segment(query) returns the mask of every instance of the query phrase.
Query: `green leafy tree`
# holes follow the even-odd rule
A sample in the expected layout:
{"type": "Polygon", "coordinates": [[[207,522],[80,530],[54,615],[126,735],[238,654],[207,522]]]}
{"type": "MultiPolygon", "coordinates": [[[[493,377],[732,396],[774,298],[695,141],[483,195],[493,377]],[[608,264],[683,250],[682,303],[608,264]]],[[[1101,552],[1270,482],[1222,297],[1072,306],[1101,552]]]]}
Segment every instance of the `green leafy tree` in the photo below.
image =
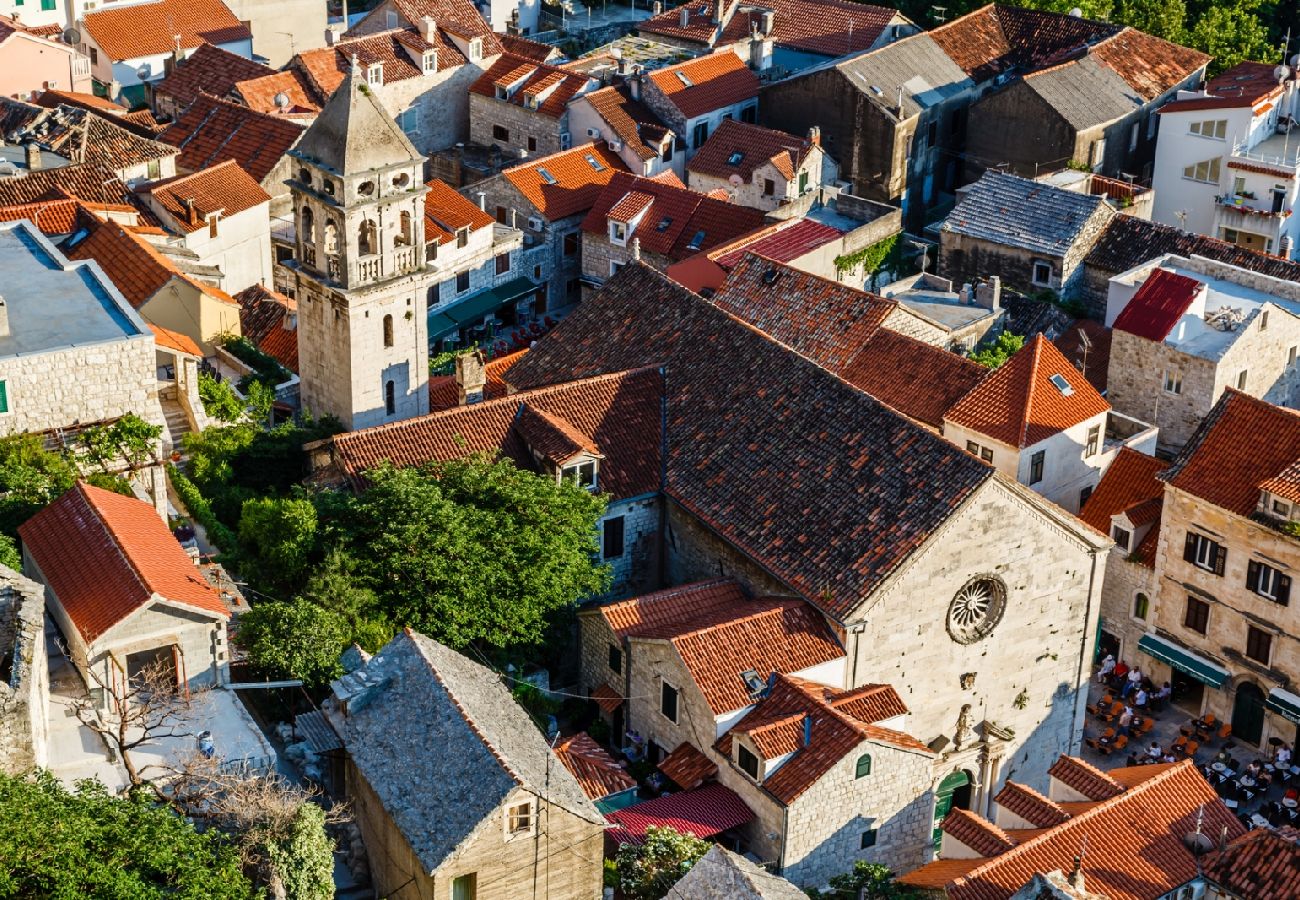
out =
{"type": "Polygon", "coordinates": [[[15,539],[9,535],[0,533],[0,564],[20,573],[22,569],[22,559],[15,539]]]}
{"type": "Polygon", "coordinates": [[[239,856],[218,831],[200,833],[169,809],[155,805],[143,791],[125,799],[113,796],[97,781],[81,781],[74,792],[66,789],[48,772],[28,778],[0,775],[0,898],[130,898],[136,900],[237,900],[260,896],[241,871],[239,856]]]}
{"type": "Polygon", "coordinates": [[[318,805],[308,802],[301,805],[287,827],[287,833],[269,842],[265,848],[272,872],[283,888],[286,900],[330,900],[335,896],[333,843],[325,832],[325,813],[318,805]]]}
{"type": "Polygon", "coordinates": [[[1209,74],[1213,76],[1243,61],[1265,61],[1279,57],[1275,45],[1271,44],[1265,20],[1261,18],[1259,0],[1236,0],[1235,3],[1216,4],[1207,8],[1188,32],[1186,41],[1189,45],[1214,57],[1209,66],[1209,74]]]}
{"type": "Polygon", "coordinates": [[[616,859],[619,884],[624,896],[630,900],[658,900],[708,852],[710,844],[692,835],[679,832],[670,827],[648,826],[642,845],[625,844],[620,847],[616,859]]]}
{"type": "MultiPolygon", "coordinates": [[[[1093,20],[1110,20],[1114,10],[1113,0],[1022,0],[1014,5],[1050,12],[1067,14],[1075,8],[1079,8],[1083,14],[1083,18],[1093,20]]],[[[983,4],[976,4],[975,8],[983,4]]]]}
{"type": "Polygon", "coordinates": [[[920,895],[909,887],[898,885],[891,870],[885,865],[858,860],[851,872],[831,877],[829,881],[829,889],[814,893],[810,891],[809,896],[826,900],[833,898],[843,898],[853,900],[920,900],[920,895]]]}
{"type": "Polygon", "coordinates": [[[244,417],[245,405],[228,382],[218,381],[216,377],[205,371],[200,371],[198,375],[198,392],[206,413],[220,422],[231,424],[238,422],[244,417]]]}
{"type": "Polygon", "coordinates": [[[580,599],[607,589],[608,568],[593,561],[599,550],[595,527],[605,508],[605,500],[574,485],[520,470],[507,460],[495,461],[473,457],[429,466],[421,470],[384,467],[367,474],[371,485],[355,502],[347,523],[349,544],[390,616],[458,649],[476,640],[497,648],[539,642],[551,617],[580,599]]]}
{"type": "Polygon", "coordinates": [[[277,590],[291,589],[300,583],[315,547],[317,527],[317,510],[309,500],[294,498],[257,498],[244,501],[238,531],[240,545],[249,566],[257,569],[257,577],[260,582],[277,590]]]}
{"type": "Polygon", "coordinates": [[[315,566],[300,596],[304,600],[337,613],[345,622],[350,636],[349,643],[356,643],[368,651],[377,651],[393,637],[394,629],[385,618],[376,592],[364,584],[357,561],[340,548],[336,547],[326,553],[319,565],[315,566]]]}
{"type": "Polygon", "coordinates": [[[0,531],[15,536],[18,526],[73,486],[78,476],[77,468],[69,457],[46,450],[41,438],[33,433],[0,438],[0,531]]]}
{"type": "Polygon", "coordinates": [[[336,612],[300,598],[289,601],[276,601],[257,603],[239,618],[236,640],[247,651],[251,662],[264,671],[300,679],[309,686],[318,686],[343,673],[338,659],[350,643],[350,631],[344,618],[336,612]]]}
{"type": "Polygon", "coordinates": [[[994,343],[972,353],[970,357],[974,361],[991,369],[996,369],[1006,362],[1011,356],[1022,348],[1025,340],[1024,336],[1014,334],[1005,331],[1000,333],[994,343]]]}
{"type": "Polygon", "coordinates": [[[127,413],[110,426],[110,435],[120,457],[125,460],[131,469],[138,468],[156,457],[162,432],[162,426],[149,423],[132,413],[127,413]]]}
{"type": "Polygon", "coordinates": [[[1130,26],[1144,32],[1176,42],[1183,38],[1187,13],[1185,0],[1116,0],[1112,18],[1117,23],[1130,26]]]}

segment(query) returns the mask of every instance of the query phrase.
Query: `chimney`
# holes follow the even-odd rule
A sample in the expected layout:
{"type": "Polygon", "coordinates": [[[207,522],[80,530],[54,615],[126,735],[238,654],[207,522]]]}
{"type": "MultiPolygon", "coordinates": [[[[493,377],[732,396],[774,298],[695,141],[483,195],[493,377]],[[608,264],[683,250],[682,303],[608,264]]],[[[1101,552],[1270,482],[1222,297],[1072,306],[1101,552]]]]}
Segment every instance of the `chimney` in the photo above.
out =
{"type": "Polygon", "coordinates": [[[634,236],[631,243],[632,259],[635,263],[641,261],[641,251],[639,237],[634,236]]]}
{"type": "Polygon", "coordinates": [[[486,382],[485,356],[482,351],[477,349],[471,352],[459,355],[455,359],[455,378],[458,388],[459,404],[463,406],[483,402],[486,382]]]}
{"type": "Polygon", "coordinates": [[[29,171],[33,171],[40,170],[43,166],[43,162],[39,145],[34,142],[28,142],[24,147],[26,159],[26,165],[29,171]]]}
{"type": "Polygon", "coordinates": [[[1080,893],[1084,892],[1085,885],[1084,878],[1082,871],[1082,856],[1075,856],[1073,867],[1068,877],[1068,882],[1071,887],[1080,893]]]}
{"type": "Polygon", "coordinates": [[[340,26],[332,26],[326,28],[324,36],[326,46],[331,47],[335,46],[339,40],[341,34],[341,30],[340,26]]]}
{"type": "Polygon", "coordinates": [[[975,299],[976,305],[988,309],[995,314],[1001,310],[1000,302],[1001,286],[999,276],[990,276],[987,280],[978,284],[975,289],[975,299]]]}
{"type": "Polygon", "coordinates": [[[188,223],[194,225],[201,224],[193,198],[182,198],[182,202],[185,210],[185,218],[188,223]]]}
{"type": "Polygon", "coordinates": [[[690,11],[688,6],[684,5],[679,9],[679,26],[683,28],[688,27],[689,23],[690,11]]]}
{"type": "Polygon", "coordinates": [[[640,101],[641,97],[641,80],[639,75],[629,79],[628,83],[630,96],[633,101],[640,101]]]}
{"type": "Polygon", "coordinates": [[[714,25],[721,24],[722,20],[722,5],[725,0],[713,0],[711,7],[711,21],[714,25]]]}
{"type": "Polygon", "coordinates": [[[654,0],[652,7],[652,16],[657,16],[662,13],[663,5],[661,0],[654,0]]]}
{"type": "Polygon", "coordinates": [[[424,29],[424,37],[427,42],[435,46],[438,44],[436,20],[429,16],[424,16],[422,22],[424,29]]]}
{"type": "Polygon", "coordinates": [[[815,147],[821,147],[821,135],[820,126],[814,125],[808,129],[807,138],[810,144],[815,147]]]}
{"type": "Polygon", "coordinates": [[[486,211],[486,193],[483,191],[477,191],[476,195],[478,199],[479,210],[486,211]]]}
{"type": "Polygon", "coordinates": [[[7,308],[7,304],[3,297],[4,296],[0,296],[0,337],[5,337],[10,336],[10,331],[7,308]]]}
{"type": "Polygon", "coordinates": [[[771,36],[774,28],[774,23],[775,11],[771,10],[765,10],[761,15],[761,31],[763,35],[771,36]]]}
{"type": "Polygon", "coordinates": [[[807,747],[811,743],[812,722],[812,718],[810,714],[805,714],[803,725],[803,746],[807,747]]]}

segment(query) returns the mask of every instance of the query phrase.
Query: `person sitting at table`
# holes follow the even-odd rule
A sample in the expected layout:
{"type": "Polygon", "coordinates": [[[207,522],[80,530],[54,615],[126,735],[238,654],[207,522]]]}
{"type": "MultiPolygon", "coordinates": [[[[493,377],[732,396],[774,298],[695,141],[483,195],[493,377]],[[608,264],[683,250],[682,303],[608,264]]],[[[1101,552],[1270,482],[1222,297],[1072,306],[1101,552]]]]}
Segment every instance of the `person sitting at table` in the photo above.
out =
{"type": "Polygon", "coordinates": [[[1170,682],[1166,681],[1158,691],[1153,696],[1153,705],[1156,710],[1161,710],[1169,701],[1172,691],[1170,682]]]}
{"type": "Polygon", "coordinates": [[[1106,679],[1115,670],[1116,662],[1113,655],[1107,654],[1103,660],[1097,675],[1097,683],[1105,683],[1106,679]]]}
{"type": "Polygon", "coordinates": [[[1130,731],[1134,718],[1134,712],[1131,706],[1126,705],[1118,720],[1118,733],[1126,736],[1130,736],[1130,731]]]}
{"type": "Polygon", "coordinates": [[[1119,660],[1109,679],[1111,687],[1117,690],[1121,687],[1129,670],[1127,663],[1122,660],[1119,660]]]}
{"type": "Polygon", "coordinates": [[[1145,687],[1139,686],[1134,696],[1133,706],[1144,711],[1147,707],[1149,695],[1145,687]]]}
{"type": "Polygon", "coordinates": [[[1135,666],[1128,672],[1124,686],[1121,695],[1121,700],[1126,700],[1131,693],[1139,689],[1142,679],[1142,673],[1139,667],[1135,666]]]}
{"type": "Polygon", "coordinates": [[[1290,747],[1284,743],[1277,747],[1274,757],[1274,765],[1279,769],[1290,769],[1292,753],[1290,747]]]}

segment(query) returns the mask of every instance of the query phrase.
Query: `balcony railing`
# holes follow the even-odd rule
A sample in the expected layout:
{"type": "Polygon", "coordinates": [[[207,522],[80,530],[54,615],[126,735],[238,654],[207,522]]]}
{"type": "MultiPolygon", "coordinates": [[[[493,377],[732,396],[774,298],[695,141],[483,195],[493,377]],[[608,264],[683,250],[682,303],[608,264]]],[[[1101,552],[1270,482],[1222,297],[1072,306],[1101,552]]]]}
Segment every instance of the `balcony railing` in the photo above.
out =
{"type": "Polygon", "coordinates": [[[1266,164],[1293,171],[1300,166],[1300,129],[1294,134],[1274,134],[1251,146],[1243,142],[1234,146],[1232,155],[1235,159],[1266,164]]]}
{"type": "Polygon", "coordinates": [[[382,256],[374,256],[367,259],[359,260],[356,265],[356,271],[359,280],[366,281],[371,281],[378,280],[383,277],[383,261],[382,256]]]}
{"type": "Polygon", "coordinates": [[[413,246],[402,248],[394,250],[394,265],[396,273],[407,273],[415,270],[418,265],[418,259],[417,248],[413,246]]]}
{"type": "Polygon", "coordinates": [[[1251,205],[1252,198],[1247,198],[1237,195],[1219,195],[1215,197],[1216,204],[1222,209],[1239,213],[1245,216],[1254,216],[1266,218],[1285,218],[1290,216],[1291,211],[1286,209],[1275,211],[1251,205]]]}
{"type": "Polygon", "coordinates": [[[86,56],[79,53],[73,55],[71,67],[72,78],[89,77],[92,71],[91,66],[91,60],[86,56]]]}

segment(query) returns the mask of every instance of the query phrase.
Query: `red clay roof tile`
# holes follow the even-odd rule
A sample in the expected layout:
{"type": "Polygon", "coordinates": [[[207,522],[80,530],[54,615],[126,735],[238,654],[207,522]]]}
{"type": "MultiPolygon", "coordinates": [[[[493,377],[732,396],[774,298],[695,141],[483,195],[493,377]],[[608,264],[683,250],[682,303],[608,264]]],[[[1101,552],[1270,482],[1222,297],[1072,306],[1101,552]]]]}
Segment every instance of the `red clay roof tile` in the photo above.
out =
{"type": "Polygon", "coordinates": [[[1119,452],[1084,505],[1079,515],[1082,520],[1104,534],[1110,534],[1112,517],[1162,499],[1164,486],[1156,476],[1170,464],[1124,446],[1119,452]]]}
{"type": "Polygon", "coordinates": [[[653,159],[659,155],[661,143],[669,132],[657,115],[641,102],[632,100],[626,84],[603,88],[586,94],[582,97],[610,127],[618,138],[640,158],[644,160],[653,159]]]}
{"type": "Polygon", "coordinates": [[[1201,281],[1158,267],[1142,283],[1113,323],[1113,328],[1156,342],[1164,341],[1204,287],[1201,281]]]}
{"type": "Polygon", "coordinates": [[[630,806],[605,816],[613,827],[606,831],[607,839],[615,844],[642,844],[648,826],[670,827],[679,832],[692,834],[704,840],[727,830],[744,824],[753,819],[754,814],[735,792],[717,783],[712,783],[694,790],[680,792],[630,806]]]}
{"type": "MultiPolygon", "coordinates": [[[[504,379],[511,366],[529,351],[525,349],[489,360],[485,367],[487,380],[484,392],[484,400],[496,399],[504,396],[509,392],[504,379]]],[[[429,380],[430,412],[436,412],[457,407],[459,403],[459,391],[454,375],[434,376],[429,380]]]]}
{"type": "MultiPolygon", "coordinates": [[[[897,13],[892,8],[834,0],[765,0],[762,8],[775,12],[771,37],[776,45],[829,56],[840,56],[868,49],[877,41],[897,13]]],[[[706,2],[670,9],[640,24],[641,31],[700,43],[710,47],[730,45],[749,38],[752,28],[761,23],[759,11],[747,9],[736,11],[719,37],[715,37],[718,28],[712,21],[713,3],[706,2]],[[683,28],[680,21],[680,11],[688,7],[688,24],[683,28]]]]}
{"type": "Polygon", "coordinates": [[[605,682],[590,691],[590,696],[603,711],[612,714],[624,702],[624,698],[605,682]]]}
{"type": "Polygon", "coordinates": [[[585,732],[580,732],[555,744],[554,753],[561,763],[575,778],[586,795],[593,800],[598,800],[615,793],[635,788],[637,783],[620,764],[585,732]]]}
{"type": "Polygon", "coordinates": [[[1242,897],[1267,898],[1300,898],[1300,830],[1290,826],[1282,826],[1276,829],[1262,828],[1253,830],[1233,840],[1223,850],[1215,850],[1202,859],[1202,868],[1207,878],[1216,885],[1242,897]]]}
{"type": "Polygon", "coordinates": [[[627,169],[621,159],[602,142],[581,146],[522,164],[506,170],[501,176],[521,192],[543,217],[552,221],[587,212],[597,200],[603,189],[618,172],[626,173],[627,169]]]}
{"type": "Polygon", "coordinates": [[[170,73],[153,87],[154,94],[171,97],[182,109],[204,92],[216,96],[226,96],[238,82],[275,74],[274,69],[211,44],[203,43],[190,56],[180,61],[170,73]]]}
{"type": "Polygon", "coordinates": [[[175,227],[189,234],[208,227],[207,215],[218,214],[223,218],[233,216],[270,201],[270,195],[246,172],[234,160],[227,160],[196,172],[150,183],[141,188],[141,193],[150,195],[170,216],[175,227]]]}
{"type": "Polygon", "coordinates": [[[321,107],[296,68],[235,82],[230,91],[248,107],[259,112],[281,116],[307,115],[319,112],[321,107]],[[281,94],[289,102],[283,107],[276,102],[281,94]]]}
{"type": "Polygon", "coordinates": [[[186,353],[198,357],[203,357],[203,352],[197,343],[187,335],[150,323],[149,326],[155,336],[157,346],[186,353]]]}
{"type": "Polygon", "coordinates": [[[470,85],[469,90],[474,93],[516,106],[527,107],[533,111],[557,119],[565,113],[570,100],[595,82],[587,75],[569,71],[507,53],[502,55],[492,66],[470,85]],[[514,89],[508,100],[499,100],[496,94],[497,86],[514,89]],[[549,90],[539,104],[534,98],[549,90]]]}
{"type": "Polygon", "coordinates": [[[1056,803],[1032,788],[1012,781],[1007,781],[1002,789],[994,799],[998,806],[1040,828],[1048,828],[1065,822],[1070,816],[1056,803]]]}
{"type": "Polygon", "coordinates": [[[648,78],[670,103],[689,119],[757,97],[759,84],[757,76],[731,51],[724,50],[683,63],[649,72],[648,78]]]}
{"type": "Polygon", "coordinates": [[[960,808],[954,808],[944,818],[941,826],[944,833],[950,836],[983,857],[996,856],[1013,848],[1016,844],[1001,828],[980,816],[960,808]]]}
{"type": "Polygon", "coordinates": [[[6,222],[24,219],[31,220],[45,235],[58,235],[71,233],[77,219],[78,202],[73,199],[52,199],[29,203],[0,206],[0,221],[6,222]]]}
{"type": "Polygon", "coordinates": [[[598,611],[615,635],[622,639],[671,627],[682,621],[696,619],[721,609],[727,609],[744,600],[746,595],[738,582],[731,579],[716,579],[671,588],[600,606],[598,611]]]}
{"type": "Polygon", "coordinates": [[[220,44],[252,39],[251,31],[219,0],[154,0],[138,4],[111,4],[86,13],[83,18],[84,27],[103,53],[113,61],[129,60],[172,53],[178,42],[182,49],[196,48],[205,43],[220,44]]]}
{"type": "Polygon", "coordinates": [[[295,316],[297,308],[296,302],[262,285],[253,285],[234,295],[240,306],[241,334],[264,352],[270,355],[292,372],[298,372],[298,348],[295,316]]]}
{"type": "Polygon", "coordinates": [[[688,172],[721,178],[740,177],[744,183],[752,183],[754,170],[759,166],[770,162],[784,178],[790,180],[812,150],[811,141],[784,132],[727,118],[721,122],[716,130],[697,151],[687,164],[688,172]],[[730,161],[737,153],[740,157],[734,164],[730,161]]]}
{"type": "Polygon", "coordinates": [[[689,742],[683,742],[660,763],[658,768],[683,790],[689,790],[716,776],[718,769],[718,765],[689,742]]]}
{"type": "Polygon", "coordinates": [[[1054,340],[1054,344],[1064,357],[1079,369],[1096,389],[1104,394],[1107,388],[1108,367],[1113,331],[1099,322],[1089,319],[1080,319],[1054,340]]]}
{"type": "Polygon", "coordinates": [[[158,139],[179,149],[178,166],[191,172],[198,171],[227,160],[233,160],[257,182],[262,183],[288,151],[295,145],[305,130],[302,124],[276,116],[258,112],[235,103],[202,94],[190,106],[158,139]]]}
{"type": "Polygon", "coordinates": [[[1103,801],[1122,793],[1123,786],[1108,774],[1093,766],[1080,758],[1062,754],[1049,770],[1049,776],[1056,779],[1072,789],[1094,801],[1103,801]]]}

